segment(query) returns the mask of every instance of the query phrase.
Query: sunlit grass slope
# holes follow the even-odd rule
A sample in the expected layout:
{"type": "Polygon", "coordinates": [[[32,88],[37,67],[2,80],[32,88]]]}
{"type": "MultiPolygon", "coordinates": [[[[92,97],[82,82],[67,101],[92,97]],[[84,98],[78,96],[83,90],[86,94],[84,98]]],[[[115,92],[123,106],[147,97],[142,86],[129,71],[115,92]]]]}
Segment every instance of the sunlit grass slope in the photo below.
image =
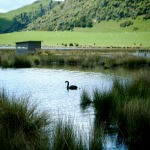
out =
{"type": "Polygon", "coordinates": [[[0,13],[0,30],[3,31],[9,28],[12,20],[14,16],[18,15],[24,12],[30,12],[34,11],[41,6],[39,5],[42,4],[43,6],[48,5],[49,1],[45,0],[41,0],[38,2],[36,2],[32,4],[30,4],[15,10],[7,12],[8,13],[0,13]]]}
{"type": "Polygon", "coordinates": [[[150,32],[150,19],[148,20],[143,20],[143,16],[140,16],[135,19],[128,18],[120,20],[121,21],[108,20],[110,21],[103,21],[97,24],[95,24],[93,28],[77,28],[73,31],[84,32],[105,32],[103,33],[110,32],[135,32],[136,29],[136,32],[150,32]],[[133,23],[134,24],[128,27],[120,27],[120,24],[124,22],[126,22],[127,21],[132,21],[133,23]]]}
{"type": "Polygon", "coordinates": [[[80,45],[94,45],[94,43],[98,46],[136,46],[140,46],[140,44],[145,47],[150,47],[150,32],[110,32],[106,33],[100,32],[60,32],[53,31],[55,32],[41,31],[33,31],[29,32],[25,31],[27,32],[20,32],[5,34],[0,34],[0,45],[15,45],[15,43],[13,42],[22,41],[35,40],[39,40],[43,41],[42,45],[62,45],[62,43],[67,43],[65,44],[73,43],[77,43],[80,45]]]}

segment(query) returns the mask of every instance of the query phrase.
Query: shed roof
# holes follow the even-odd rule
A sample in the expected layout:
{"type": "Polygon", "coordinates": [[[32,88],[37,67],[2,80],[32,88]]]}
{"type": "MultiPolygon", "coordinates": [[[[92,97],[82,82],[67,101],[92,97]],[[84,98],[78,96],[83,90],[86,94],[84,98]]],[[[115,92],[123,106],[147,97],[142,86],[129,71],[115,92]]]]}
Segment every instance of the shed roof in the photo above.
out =
{"type": "Polygon", "coordinates": [[[16,44],[23,43],[38,43],[43,41],[22,41],[20,42],[15,42],[16,44]]]}

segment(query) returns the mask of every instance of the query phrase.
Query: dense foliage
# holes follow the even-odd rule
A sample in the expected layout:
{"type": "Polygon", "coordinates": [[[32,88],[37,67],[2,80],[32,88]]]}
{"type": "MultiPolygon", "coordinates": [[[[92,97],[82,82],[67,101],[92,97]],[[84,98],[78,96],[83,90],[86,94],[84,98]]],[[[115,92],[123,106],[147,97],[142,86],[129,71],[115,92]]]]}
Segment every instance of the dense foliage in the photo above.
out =
{"type": "Polygon", "coordinates": [[[26,12],[20,13],[21,14],[15,16],[12,21],[11,24],[10,28],[4,32],[10,32],[22,30],[24,27],[25,29],[27,25],[35,20],[39,17],[43,17],[41,16],[45,15],[46,12],[51,10],[54,7],[59,4],[61,3],[59,2],[54,2],[51,0],[50,0],[48,5],[46,6],[41,5],[43,4],[38,5],[40,6],[37,10],[33,11],[26,12]]]}
{"type": "Polygon", "coordinates": [[[144,15],[145,13],[146,17],[150,12],[150,2],[146,0],[95,0],[65,0],[65,2],[54,8],[43,16],[39,18],[28,26],[28,29],[31,30],[70,30],[74,28],[75,27],[92,27],[93,23],[99,22],[103,20],[111,20],[109,19],[117,20],[121,20],[119,19],[130,17],[134,19],[138,16],[140,15],[144,15]]]}
{"type": "Polygon", "coordinates": [[[66,0],[63,2],[58,1],[48,0],[48,3],[45,5],[43,0],[42,0],[35,2],[40,4],[38,8],[36,9],[21,13],[16,15],[11,22],[10,28],[4,31],[5,32],[10,32],[22,30],[36,30],[49,31],[60,30],[62,31],[67,30],[71,30],[76,27],[81,27],[83,28],[88,27],[92,27],[94,23],[98,23],[104,20],[110,20],[110,19],[118,21],[119,20],[130,17],[135,20],[137,16],[142,15],[143,15],[143,20],[146,20],[150,18],[150,2],[147,0],[66,0]]]}

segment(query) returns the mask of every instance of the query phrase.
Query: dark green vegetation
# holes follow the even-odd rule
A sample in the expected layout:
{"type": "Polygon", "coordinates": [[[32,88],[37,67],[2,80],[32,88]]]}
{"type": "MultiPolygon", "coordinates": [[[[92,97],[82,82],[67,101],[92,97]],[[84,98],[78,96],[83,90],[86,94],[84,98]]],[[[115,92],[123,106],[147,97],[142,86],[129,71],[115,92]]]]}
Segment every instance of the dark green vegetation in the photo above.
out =
{"type": "Polygon", "coordinates": [[[39,17],[43,16],[46,12],[50,11],[51,9],[57,5],[58,5],[62,2],[57,2],[50,0],[39,0],[41,1],[37,1],[30,5],[25,6],[15,10],[11,11],[7,13],[1,13],[0,16],[0,33],[6,33],[15,31],[19,31],[27,27],[28,24],[35,20],[39,17]]]}
{"type": "Polygon", "coordinates": [[[112,1],[106,0],[66,0],[63,2],[57,2],[50,0],[41,0],[32,4],[16,10],[6,13],[0,15],[0,31],[1,33],[17,31],[24,29],[27,30],[37,30],[48,31],[61,30],[61,31],[74,29],[76,27],[81,27],[83,28],[88,27],[92,27],[95,23],[99,23],[102,21],[115,20],[117,21],[122,19],[131,17],[136,20],[137,16],[143,15],[143,21],[148,20],[150,12],[150,5],[149,1],[145,0],[135,0],[137,1],[129,0],[110,0],[112,1]]]}
{"type": "Polygon", "coordinates": [[[110,0],[112,1],[106,0],[93,0],[95,1],[89,0],[66,0],[66,1],[58,6],[54,7],[51,11],[47,13],[43,16],[39,18],[28,26],[28,30],[46,30],[50,31],[55,30],[71,30],[76,27],[83,27],[81,28],[88,27],[92,27],[94,23],[98,23],[104,20],[111,20],[109,19],[116,20],[121,20],[121,19],[130,17],[134,19],[136,19],[137,16],[142,15],[146,15],[150,13],[150,5],[148,1],[146,0],[139,0],[135,1],[127,0],[126,1],[122,0],[110,0]]]}
{"type": "Polygon", "coordinates": [[[9,98],[6,94],[6,93],[7,92],[4,91],[0,92],[0,143],[0,149],[7,150],[11,149],[12,150],[17,150],[21,149],[25,150],[29,149],[30,150],[38,150],[36,149],[43,150],[48,150],[49,144],[49,140],[48,135],[46,132],[46,127],[49,123],[49,119],[48,119],[46,114],[44,113],[38,114],[36,111],[35,106],[31,106],[28,101],[29,100],[23,99],[9,98]]]}
{"type": "MultiPolygon", "coordinates": [[[[126,79],[128,80],[122,82],[118,79],[114,79],[113,85],[111,89],[110,90],[106,92],[102,92],[97,89],[93,91],[93,97],[91,98],[91,103],[92,103],[95,110],[96,119],[100,121],[101,122],[105,122],[108,124],[117,124],[118,128],[119,137],[123,137],[126,141],[130,149],[144,149],[148,146],[150,141],[149,137],[150,131],[150,108],[149,110],[150,104],[150,79],[149,72],[145,71],[146,72],[140,73],[133,79],[126,79]]],[[[89,102],[89,96],[84,97],[85,98],[84,100],[82,95],[81,102],[82,106],[84,101],[85,103],[87,97],[89,102]]],[[[82,94],[85,95],[85,93],[82,94]]]]}
{"type": "Polygon", "coordinates": [[[63,150],[87,150],[85,149],[93,150],[98,149],[98,150],[102,149],[102,140],[101,142],[102,131],[98,130],[96,130],[89,134],[89,141],[86,140],[87,137],[81,137],[81,133],[75,129],[76,128],[72,125],[71,121],[65,122],[60,121],[62,120],[52,122],[52,120],[50,120],[48,115],[44,112],[39,114],[35,106],[31,105],[27,99],[21,98],[20,99],[8,97],[8,96],[5,91],[1,91],[3,92],[0,92],[0,136],[0,149],[7,150],[60,150],[60,148],[63,150]]]}
{"type": "Polygon", "coordinates": [[[120,26],[123,27],[127,27],[133,25],[133,22],[129,21],[128,21],[121,23],[120,26]]]}
{"type": "Polygon", "coordinates": [[[145,67],[149,67],[150,65],[150,59],[148,58],[141,57],[137,56],[133,56],[130,52],[134,52],[134,50],[126,50],[123,52],[122,50],[120,54],[119,55],[119,50],[103,50],[105,51],[99,50],[101,51],[95,50],[73,50],[59,51],[55,50],[49,51],[37,51],[36,53],[32,54],[28,54],[20,56],[17,56],[14,51],[3,50],[5,51],[0,51],[0,66],[4,68],[12,67],[17,68],[39,67],[62,66],[73,66],[83,68],[89,68],[102,67],[105,69],[109,69],[115,67],[136,68],[145,67]],[[113,52],[113,54],[109,54],[109,52],[113,52]]]}

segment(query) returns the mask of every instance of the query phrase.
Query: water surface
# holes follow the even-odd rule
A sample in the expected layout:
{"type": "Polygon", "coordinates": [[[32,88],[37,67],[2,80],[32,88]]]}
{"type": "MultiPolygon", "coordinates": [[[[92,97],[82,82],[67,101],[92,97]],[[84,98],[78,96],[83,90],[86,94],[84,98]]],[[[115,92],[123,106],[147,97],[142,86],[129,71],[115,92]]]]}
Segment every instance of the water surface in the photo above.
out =
{"type": "MultiPolygon", "coordinates": [[[[0,69],[0,87],[6,89],[9,95],[15,95],[16,97],[25,96],[29,97],[32,102],[37,104],[39,110],[46,110],[50,113],[51,117],[56,119],[59,117],[63,118],[64,117],[68,117],[80,128],[84,128],[85,132],[86,131],[91,129],[94,121],[94,111],[92,107],[88,108],[83,112],[80,106],[80,95],[85,88],[91,95],[93,90],[93,89],[97,88],[101,90],[101,91],[105,90],[109,90],[112,86],[112,82],[115,75],[113,74],[105,74],[100,72],[98,73],[90,72],[72,71],[60,69],[46,69],[32,68],[30,69],[0,69]],[[65,82],[66,80],[70,81],[70,84],[78,85],[79,89],[74,91],[68,91],[65,82]]],[[[106,136],[105,149],[111,149],[113,144],[113,148],[117,149],[117,145],[115,148],[116,139],[115,141],[117,135],[113,136],[106,136]]],[[[120,149],[125,149],[123,145],[120,149]]]]}

